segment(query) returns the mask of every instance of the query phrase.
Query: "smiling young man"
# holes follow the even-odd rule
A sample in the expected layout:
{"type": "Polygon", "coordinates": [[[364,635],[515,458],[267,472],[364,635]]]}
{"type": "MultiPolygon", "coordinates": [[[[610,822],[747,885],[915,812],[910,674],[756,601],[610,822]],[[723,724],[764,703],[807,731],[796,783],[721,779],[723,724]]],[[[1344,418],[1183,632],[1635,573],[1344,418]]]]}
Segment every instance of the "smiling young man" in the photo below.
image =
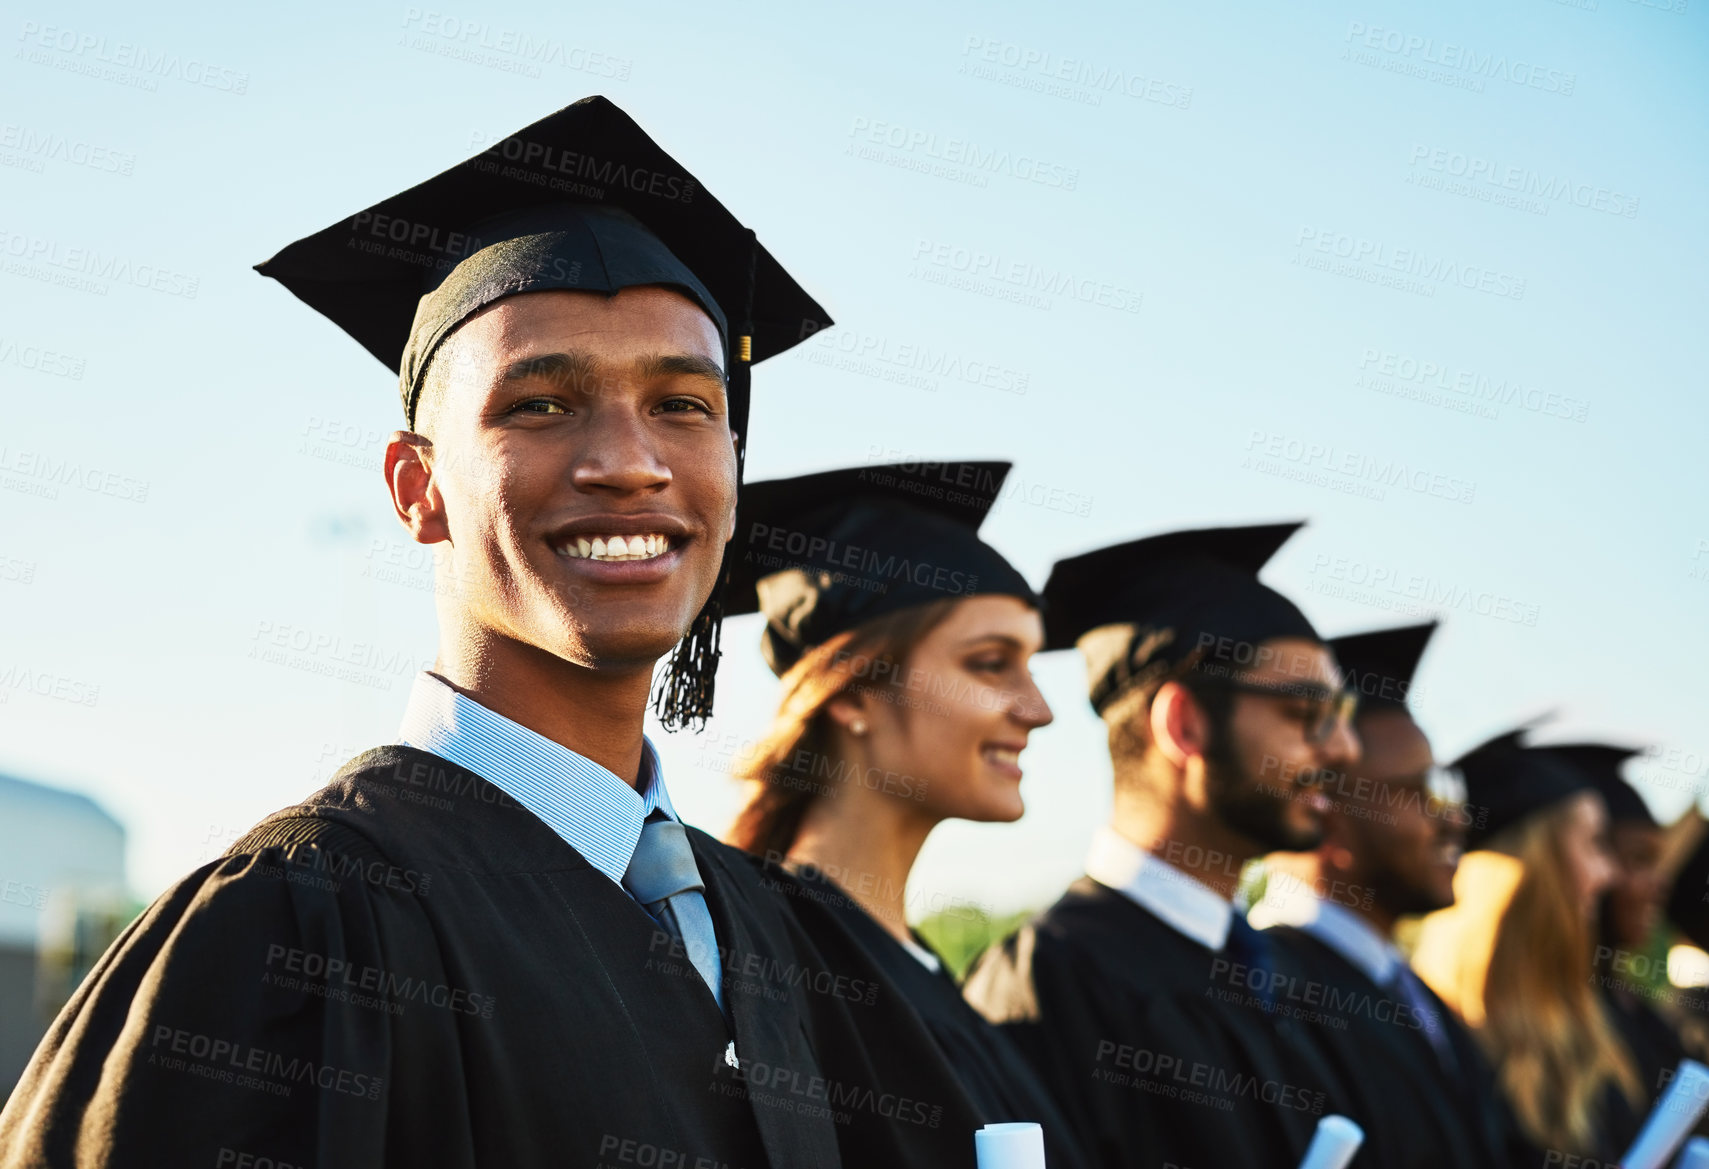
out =
{"type": "Polygon", "coordinates": [[[737,500],[751,361],[779,353],[829,320],[739,222],[613,105],[593,97],[548,117],[464,164],[294,245],[261,267],[399,371],[406,420],[386,450],[386,478],[399,521],[438,554],[440,651],[434,670],[417,677],[396,743],[353,759],[325,790],[279,813],[161,897],[114,943],[53,1027],[0,1119],[0,1165],[420,1167],[970,1165],[973,1113],[915,1017],[858,957],[809,942],[786,902],[741,855],[679,823],[642,724],[657,661],[671,655],[657,697],[667,725],[709,714],[726,553],[737,500]],[[604,190],[562,177],[597,174],[604,190]]]}
{"type": "Polygon", "coordinates": [[[1264,896],[1251,910],[1250,921],[1285,946],[1325,1009],[1315,1035],[1345,1084],[1364,1101],[1368,1137],[1360,1157],[1374,1169],[1437,1166],[1494,1169],[1507,1163],[1505,1137],[1511,1122],[1501,1107],[1492,1072],[1471,1034],[1413,972],[1391,938],[1399,918],[1442,909],[1454,903],[1453,882],[1465,836],[1465,810],[1449,775],[1437,768],[1429,740],[1407,706],[1417,668],[1436,626],[1435,622],[1338,638],[1331,643],[1349,687],[1361,696],[1355,726],[1362,750],[1356,764],[1324,785],[1332,797],[1319,847],[1310,852],[1273,854],[1264,896]]]}
{"type": "Polygon", "coordinates": [[[1320,837],[1323,799],[1312,790],[1326,771],[1346,766],[1357,750],[1349,725],[1352,697],[1341,689],[1335,659],[1298,608],[1255,576],[1299,524],[1172,533],[1099,550],[1056,564],[1045,589],[1047,648],[1079,647],[1087,663],[1091,703],[1107,725],[1114,776],[1114,806],[1087,859],[1087,873],[1054,906],[984,957],[967,984],[970,1001],[1011,1033],[1057,1096],[1098,1164],[1145,1166],[1294,1166],[1322,1114],[1343,1110],[1340,1086],[1282,997],[1287,975],[1232,904],[1244,861],[1273,849],[1311,847],[1320,837]]]}

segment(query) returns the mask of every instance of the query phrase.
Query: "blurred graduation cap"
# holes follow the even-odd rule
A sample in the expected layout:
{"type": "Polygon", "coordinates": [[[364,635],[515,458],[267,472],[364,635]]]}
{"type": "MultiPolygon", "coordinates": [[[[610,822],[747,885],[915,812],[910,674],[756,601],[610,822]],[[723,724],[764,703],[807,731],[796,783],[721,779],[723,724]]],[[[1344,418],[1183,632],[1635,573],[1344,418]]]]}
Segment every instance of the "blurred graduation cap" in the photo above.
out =
{"type": "Polygon", "coordinates": [[[1287,539],[1304,524],[1300,522],[1180,531],[1122,543],[1056,562],[1044,589],[1047,650],[1078,646],[1086,659],[1091,705],[1100,713],[1131,685],[1156,679],[1190,661],[1196,665],[1219,662],[1236,669],[1254,666],[1260,644],[1278,638],[1322,639],[1296,605],[1257,579],[1257,574],[1287,539]]]}
{"type": "Polygon", "coordinates": [[[1359,694],[1360,713],[1379,710],[1405,710],[1421,658],[1439,623],[1432,621],[1426,623],[1385,629],[1334,638],[1329,643],[1343,672],[1345,687],[1359,694]]]}
{"type": "Polygon", "coordinates": [[[603,96],[591,96],[559,110],[440,174],[288,246],[256,269],[326,316],[399,376],[405,412],[412,425],[422,376],[437,345],[468,316],[505,296],[562,288],[610,294],[631,286],[662,285],[681,292],[711,316],[724,341],[731,386],[732,429],[747,434],[747,365],[784,352],[832,320],[735,217],[622,110],[603,96]]]}
{"type": "Polygon", "coordinates": [[[1002,489],[1011,464],[998,461],[960,461],[853,467],[745,485],[739,505],[726,605],[729,616],[761,611],[767,619],[761,649],[770,668],[781,677],[810,648],[875,618],[932,601],[993,594],[1014,596],[1036,606],[1039,600],[1022,575],[976,534],[1002,489]]]}
{"type": "Polygon", "coordinates": [[[1593,785],[1603,795],[1611,823],[1635,822],[1654,827],[1657,823],[1640,793],[1622,776],[1621,770],[1626,761],[1640,755],[1643,749],[1598,743],[1574,743],[1570,744],[1553,744],[1537,748],[1563,759],[1589,776],[1593,785]]]}
{"type": "Polygon", "coordinates": [[[1598,789],[1590,772],[1548,749],[1529,745],[1524,740],[1538,723],[1534,721],[1499,735],[1465,753],[1450,766],[1463,777],[1470,813],[1466,844],[1470,848],[1481,848],[1492,838],[1536,813],[1578,792],[1598,789]]]}
{"type": "MultiPolygon", "coordinates": [[[[723,343],[732,431],[747,439],[751,364],[785,351],[832,321],[731,212],[614,103],[596,95],[566,106],[460,164],[294,243],[256,268],[327,317],[397,374],[406,418],[413,427],[424,375],[439,344],[473,313],[505,297],[537,291],[570,290],[608,294],[639,286],[664,286],[685,295],[714,321],[723,343]]],[[[721,589],[715,590],[671,660],[656,701],[666,725],[703,720],[710,712],[718,647],[721,589]]]]}

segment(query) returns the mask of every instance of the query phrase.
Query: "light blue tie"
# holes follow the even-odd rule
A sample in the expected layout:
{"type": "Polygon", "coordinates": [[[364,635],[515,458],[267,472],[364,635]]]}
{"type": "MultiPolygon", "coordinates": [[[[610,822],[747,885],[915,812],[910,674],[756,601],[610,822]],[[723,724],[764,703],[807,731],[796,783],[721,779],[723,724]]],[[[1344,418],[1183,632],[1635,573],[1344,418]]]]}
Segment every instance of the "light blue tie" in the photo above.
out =
{"type": "Polygon", "coordinates": [[[713,922],[703,894],[704,888],[684,826],[656,811],[645,823],[622,884],[652,917],[682,942],[688,957],[723,1010],[721,967],[713,922]]]}

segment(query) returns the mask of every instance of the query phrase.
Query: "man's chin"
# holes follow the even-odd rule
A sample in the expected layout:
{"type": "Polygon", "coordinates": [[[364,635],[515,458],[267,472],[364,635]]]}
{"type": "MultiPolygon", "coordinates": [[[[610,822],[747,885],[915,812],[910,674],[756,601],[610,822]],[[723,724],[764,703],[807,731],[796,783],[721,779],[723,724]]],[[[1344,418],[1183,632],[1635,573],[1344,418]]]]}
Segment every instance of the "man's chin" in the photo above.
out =
{"type": "Polygon", "coordinates": [[[1452,908],[1456,902],[1453,892],[1450,888],[1445,892],[1438,890],[1420,891],[1410,898],[1402,898],[1393,908],[1398,916],[1424,915],[1452,908]]]}
{"type": "Polygon", "coordinates": [[[1289,824],[1279,825],[1276,834],[1277,842],[1269,846],[1271,851],[1302,852],[1314,850],[1322,844],[1324,836],[1324,828],[1321,820],[1315,820],[1307,824],[1289,824]]]}
{"type": "Polygon", "coordinates": [[[589,670],[613,673],[630,673],[640,670],[651,671],[659,661],[674,652],[683,635],[668,627],[618,631],[602,630],[599,637],[573,637],[561,640],[557,645],[541,644],[541,648],[566,661],[589,670]]]}
{"type": "Polygon", "coordinates": [[[1307,852],[1315,849],[1322,843],[1324,832],[1322,821],[1316,817],[1304,821],[1290,819],[1284,812],[1279,815],[1242,815],[1230,818],[1225,816],[1225,822],[1239,831],[1256,845],[1258,854],[1273,852],[1307,852]]]}

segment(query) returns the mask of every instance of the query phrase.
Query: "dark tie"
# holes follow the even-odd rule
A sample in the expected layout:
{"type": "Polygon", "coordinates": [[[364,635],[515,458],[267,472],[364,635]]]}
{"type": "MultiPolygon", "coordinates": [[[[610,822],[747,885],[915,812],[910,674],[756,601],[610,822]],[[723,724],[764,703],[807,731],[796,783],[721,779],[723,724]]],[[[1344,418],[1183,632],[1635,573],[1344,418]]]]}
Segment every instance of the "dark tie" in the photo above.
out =
{"type": "Polygon", "coordinates": [[[688,957],[722,1009],[721,969],[713,922],[703,894],[704,888],[684,826],[655,811],[643,824],[641,836],[621,883],[654,919],[682,943],[688,957]]]}
{"type": "Polygon", "coordinates": [[[1251,926],[1242,913],[1233,912],[1224,950],[1230,961],[1248,967],[1245,989],[1259,997],[1266,1012],[1275,1009],[1274,984],[1275,954],[1273,941],[1251,926]]]}
{"type": "Polygon", "coordinates": [[[1408,1005],[1417,1015],[1420,1028],[1428,1040],[1444,1070],[1451,1075],[1457,1074],[1458,1062],[1440,1016],[1442,1009],[1438,1001],[1432,997],[1406,963],[1397,963],[1396,971],[1389,981],[1386,988],[1395,999],[1408,1005]]]}

